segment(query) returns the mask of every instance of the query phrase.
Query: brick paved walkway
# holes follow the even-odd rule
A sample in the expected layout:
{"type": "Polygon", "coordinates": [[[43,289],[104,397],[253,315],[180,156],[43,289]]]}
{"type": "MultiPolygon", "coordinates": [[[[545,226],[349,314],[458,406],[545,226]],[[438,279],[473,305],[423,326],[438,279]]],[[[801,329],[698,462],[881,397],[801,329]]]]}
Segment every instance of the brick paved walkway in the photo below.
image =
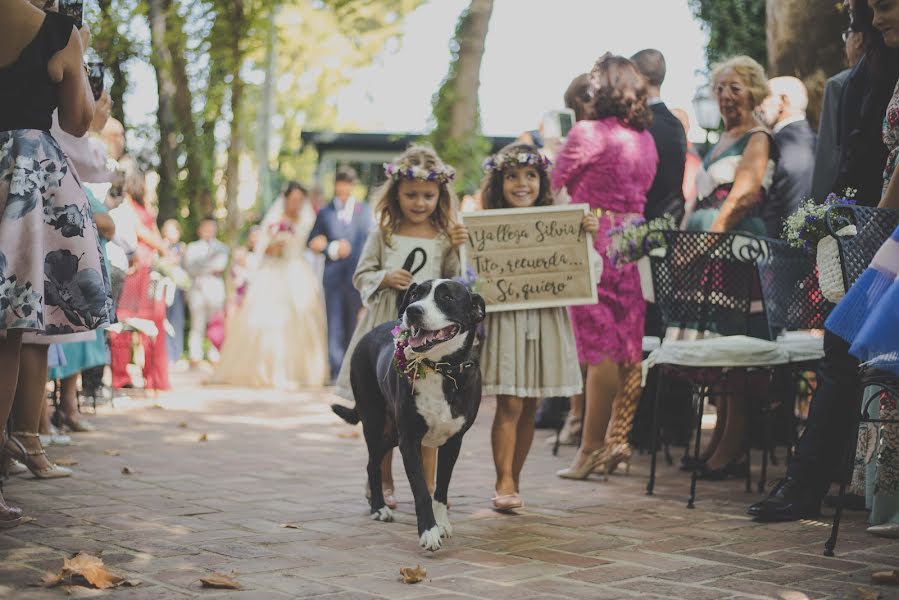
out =
{"type": "Polygon", "coordinates": [[[696,511],[683,506],[689,479],[672,467],[663,467],[656,498],[643,495],[649,461],[636,459],[630,475],[579,482],[558,480],[553,473],[571,460],[571,448],[556,459],[538,439],[523,475],[526,509],[516,516],[501,516],[488,509],[493,473],[489,440],[493,403],[486,399],[478,423],[467,436],[451,490],[451,517],[456,533],[437,554],[424,553],[417,547],[411,495],[405,482],[399,486],[398,523],[386,524],[370,521],[363,498],[363,445],[354,430],[329,413],[327,393],[292,394],[200,387],[196,376],[176,376],[177,391],[161,398],[162,409],[147,401],[120,402],[116,409],[105,407],[95,419],[99,432],[77,436],[78,447],[50,449],[53,457],[78,460],[75,478],[47,482],[15,477],[7,487],[8,500],[26,507],[37,520],[0,536],[0,599],[65,598],[65,591],[30,587],[47,569],[59,569],[62,558],[78,550],[99,551],[116,572],[143,582],[139,587],[103,593],[76,588],[75,597],[178,599],[191,597],[264,599],[315,598],[319,600],[509,598],[613,599],[630,597],[707,599],[730,598],[861,598],[859,588],[895,599],[897,588],[869,587],[871,571],[899,567],[899,544],[866,535],[861,514],[850,514],[835,560],[821,556],[828,523],[812,522],[762,526],[747,520],[743,510],[758,496],[743,494],[741,482],[702,483],[696,511]],[[236,572],[244,591],[202,590],[198,579],[213,571],[236,572]],[[398,582],[398,568],[418,564],[427,569],[428,579],[414,586],[398,582]],[[287,522],[299,523],[298,530],[280,527],[287,522]],[[121,474],[127,465],[135,474],[121,474]]]}

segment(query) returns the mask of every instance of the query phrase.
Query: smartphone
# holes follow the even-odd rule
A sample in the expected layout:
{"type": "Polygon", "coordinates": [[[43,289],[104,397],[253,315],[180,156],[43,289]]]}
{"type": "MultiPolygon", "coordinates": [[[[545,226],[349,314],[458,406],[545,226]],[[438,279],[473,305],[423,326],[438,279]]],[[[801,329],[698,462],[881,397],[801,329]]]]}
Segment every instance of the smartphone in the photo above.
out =
{"type": "Polygon", "coordinates": [[[566,108],[547,112],[544,116],[543,121],[543,134],[545,139],[564,139],[573,127],[575,122],[575,118],[574,111],[566,108]]]}
{"type": "Polygon", "coordinates": [[[99,100],[104,90],[104,84],[105,68],[103,62],[88,62],[88,77],[95,101],[99,100]]]}
{"type": "Polygon", "coordinates": [[[60,13],[73,19],[79,29],[83,26],[84,0],[58,0],[58,9],[60,13]]]}

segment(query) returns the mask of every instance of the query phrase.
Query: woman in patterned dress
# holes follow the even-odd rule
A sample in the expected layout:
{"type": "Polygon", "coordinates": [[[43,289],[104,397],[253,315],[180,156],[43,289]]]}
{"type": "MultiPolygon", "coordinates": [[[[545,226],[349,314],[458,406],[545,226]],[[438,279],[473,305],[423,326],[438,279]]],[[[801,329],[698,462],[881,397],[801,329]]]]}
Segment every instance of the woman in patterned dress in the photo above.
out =
{"type": "MultiPolygon", "coordinates": [[[[112,304],[108,275],[102,257],[90,207],[76,173],[50,132],[52,112],[58,107],[60,127],[77,137],[86,133],[94,113],[93,97],[82,61],[90,35],[85,28],[79,33],[70,19],[56,13],[44,13],[26,0],[4,0],[0,5],[0,157],[0,424],[5,423],[12,409],[13,437],[4,441],[0,461],[5,467],[9,453],[19,459],[38,477],[67,476],[70,472],[47,461],[37,433],[43,403],[49,344],[94,338],[95,330],[111,324],[112,304]]],[[[0,496],[0,529],[21,523],[21,510],[7,506],[0,496]]]]}

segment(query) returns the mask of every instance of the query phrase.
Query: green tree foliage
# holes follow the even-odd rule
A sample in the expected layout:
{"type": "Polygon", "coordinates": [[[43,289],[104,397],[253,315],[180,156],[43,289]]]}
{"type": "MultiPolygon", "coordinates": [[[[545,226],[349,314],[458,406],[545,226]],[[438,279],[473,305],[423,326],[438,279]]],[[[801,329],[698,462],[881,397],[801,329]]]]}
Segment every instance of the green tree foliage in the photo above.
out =
{"type": "Polygon", "coordinates": [[[427,139],[442,158],[457,170],[457,187],[461,193],[476,188],[481,178],[481,163],[490,150],[490,142],[481,134],[478,96],[480,67],[485,47],[485,42],[494,0],[472,0],[470,5],[460,16],[450,48],[452,57],[448,73],[432,102],[434,127],[427,139]]]}
{"type": "Polygon", "coordinates": [[[695,16],[703,22],[709,35],[709,42],[706,53],[709,66],[728,57],[741,54],[750,56],[764,66],[768,64],[766,41],[766,0],[690,0],[690,5],[695,16]]]}
{"type": "Polygon", "coordinates": [[[128,61],[141,60],[154,65],[159,96],[156,130],[140,133],[160,142],[151,146],[157,154],[151,161],[159,173],[159,220],[178,216],[191,233],[198,219],[213,212],[225,218],[225,235],[234,235],[241,224],[237,201],[241,158],[248,157],[264,89],[274,90],[273,137],[278,151],[271,166],[289,176],[310,175],[311,162],[297,156],[301,127],[330,128],[336,124],[335,97],[352,78],[353,70],[372,64],[385,51],[394,47],[405,17],[424,0],[99,0],[88,17],[100,56],[113,72],[113,97],[120,117],[127,86],[128,61]],[[277,27],[278,46],[274,86],[263,86],[267,62],[266,52],[273,20],[277,27]],[[151,34],[149,39],[134,33],[134,18],[145,18],[151,34]]]}

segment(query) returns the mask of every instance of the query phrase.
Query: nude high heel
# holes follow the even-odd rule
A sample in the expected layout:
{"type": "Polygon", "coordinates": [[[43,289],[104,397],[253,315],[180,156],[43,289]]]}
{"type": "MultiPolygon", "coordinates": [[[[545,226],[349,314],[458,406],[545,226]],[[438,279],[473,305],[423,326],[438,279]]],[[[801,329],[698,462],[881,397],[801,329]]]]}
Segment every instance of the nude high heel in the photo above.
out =
{"type": "Polygon", "coordinates": [[[573,466],[560,470],[556,473],[558,477],[567,479],[584,480],[592,473],[599,470],[602,465],[600,460],[605,449],[599,449],[591,453],[581,466],[577,467],[573,466]]]}
{"type": "Polygon", "coordinates": [[[0,441],[4,443],[0,447],[0,530],[13,528],[21,524],[23,515],[21,509],[7,505],[2,494],[4,480],[7,479],[9,470],[9,451],[1,434],[0,441]]]}
{"type": "Polygon", "coordinates": [[[49,461],[43,448],[40,442],[39,434],[30,432],[13,432],[11,437],[6,441],[5,448],[28,468],[36,478],[45,479],[51,479],[68,477],[72,475],[72,470],[57,465],[49,461]],[[37,446],[37,450],[29,450],[18,439],[23,439],[34,440],[37,446]],[[34,457],[38,457],[43,455],[50,466],[41,468],[34,457]]]}

